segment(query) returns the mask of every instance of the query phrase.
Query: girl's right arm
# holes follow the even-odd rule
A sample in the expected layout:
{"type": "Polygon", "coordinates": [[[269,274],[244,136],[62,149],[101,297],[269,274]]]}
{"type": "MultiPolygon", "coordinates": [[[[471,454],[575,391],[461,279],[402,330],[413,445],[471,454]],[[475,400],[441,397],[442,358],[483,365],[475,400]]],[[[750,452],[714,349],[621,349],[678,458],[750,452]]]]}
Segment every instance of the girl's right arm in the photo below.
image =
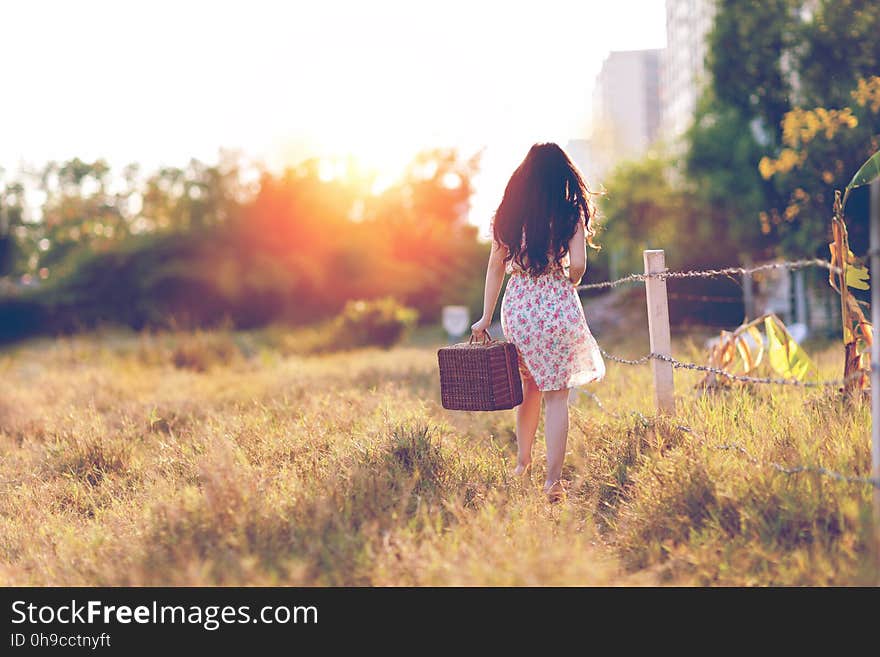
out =
{"type": "Polygon", "coordinates": [[[488,260],[484,293],[484,300],[483,317],[472,325],[472,332],[476,338],[482,338],[485,331],[490,326],[502,285],[505,273],[505,265],[506,247],[500,245],[493,239],[490,255],[488,260]]]}

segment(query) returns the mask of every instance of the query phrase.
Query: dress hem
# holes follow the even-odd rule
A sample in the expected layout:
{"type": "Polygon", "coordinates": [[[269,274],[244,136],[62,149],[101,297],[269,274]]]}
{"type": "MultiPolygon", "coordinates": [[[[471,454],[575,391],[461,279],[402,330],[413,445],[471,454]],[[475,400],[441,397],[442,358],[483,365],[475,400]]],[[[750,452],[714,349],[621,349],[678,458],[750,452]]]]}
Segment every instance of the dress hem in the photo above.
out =
{"type": "Polygon", "coordinates": [[[584,374],[581,374],[569,377],[568,382],[563,386],[557,388],[553,387],[542,388],[537,382],[527,361],[517,346],[517,354],[520,361],[520,369],[521,379],[530,378],[535,384],[540,392],[545,392],[570,389],[602,381],[606,374],[604,363],[601,369],[596,370],[584,379],[584,374]],[[523,368],[529,373],[525,376],[522,371],[523,368]]]}

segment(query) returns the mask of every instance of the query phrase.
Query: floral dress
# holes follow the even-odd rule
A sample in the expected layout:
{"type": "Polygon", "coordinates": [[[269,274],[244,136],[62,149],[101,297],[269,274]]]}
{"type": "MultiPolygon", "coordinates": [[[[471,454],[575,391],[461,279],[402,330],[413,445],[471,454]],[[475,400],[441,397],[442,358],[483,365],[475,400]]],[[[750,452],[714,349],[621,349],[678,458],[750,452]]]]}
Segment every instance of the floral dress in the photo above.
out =
{"type": "Polygon", "coordinates": [[[575,287],[568,277],[569,258],[567,253],[560,263],[553,260],[545,273],[533,277],[511,260],[506,264],[507,273],[511,274],[502,302],[501,315],[502,329],[506,338],[518,348],[520,374],[526,379],[532,379],[541,391],[558,390],[580,386],[604,378],[605,365],[599,348],[587,324],[582,305],[575,287]]]}

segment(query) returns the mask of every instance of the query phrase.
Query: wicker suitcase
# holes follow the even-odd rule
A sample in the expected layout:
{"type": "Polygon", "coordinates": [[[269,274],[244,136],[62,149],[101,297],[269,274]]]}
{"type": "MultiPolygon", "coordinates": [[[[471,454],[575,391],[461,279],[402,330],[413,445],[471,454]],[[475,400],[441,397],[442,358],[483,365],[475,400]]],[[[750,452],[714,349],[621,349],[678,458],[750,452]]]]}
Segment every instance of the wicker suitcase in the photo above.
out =
{"type": "Polygon", "coordinates": [[[488,339],[483,342],[474,341],[473,336],[470,341],[442,348],[438,352],[442,406],[451,410],[487,411],[511,409],[520,404],[523,398],[522,384],[518,368],[517,352],[515,346],[507,341],[488,339]]]}

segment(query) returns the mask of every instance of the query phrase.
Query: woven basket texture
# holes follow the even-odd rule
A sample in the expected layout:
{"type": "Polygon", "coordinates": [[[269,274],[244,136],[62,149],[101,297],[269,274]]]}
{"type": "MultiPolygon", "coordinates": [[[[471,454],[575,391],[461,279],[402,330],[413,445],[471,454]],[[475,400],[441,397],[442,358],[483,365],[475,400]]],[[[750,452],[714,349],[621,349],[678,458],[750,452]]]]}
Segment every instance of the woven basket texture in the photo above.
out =
{"type": "Polygon", "coordinates": [[[518,368],[516,348],[513,344],[502,340],[490,340],[486,342],[461,343],[438,350],[442,404],[444,408],[452,410],[487,411],[511,409],[520,404],[523,398],[522,384],[518,368]]]}

